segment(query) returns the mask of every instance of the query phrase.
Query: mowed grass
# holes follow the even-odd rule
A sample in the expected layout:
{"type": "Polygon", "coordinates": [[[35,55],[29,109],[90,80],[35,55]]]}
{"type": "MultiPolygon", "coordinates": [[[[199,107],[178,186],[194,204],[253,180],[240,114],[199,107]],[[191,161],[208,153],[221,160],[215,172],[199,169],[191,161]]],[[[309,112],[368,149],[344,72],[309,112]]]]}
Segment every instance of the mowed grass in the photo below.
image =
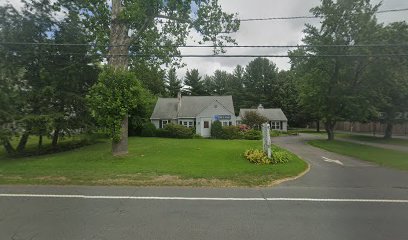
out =
{"type": "Polygon", "coordinates": [[[333,152],[357,158],[359,159],[376,163],[380,165],[394,168],[404,170],[408,170],[408,153],[392,150],[380,148],[359,144],[341,141],[314,140],[309,142],[310,145],[324,149],[333,152]]]}
{"type": "Polygon", "coordinates": [[[14,159],[0,157],[0,184],[75,184],[98,185],[172,185],[195,186],[246,186],[267,185],[278,179],[295,176],[304,171],[307,167],[306,163],[293,154],[289,163],[273,165],[255,165],[248,162],[243,156],[244,151],[251,148],[260,148],[262,143],[258,141],[237,140],[182,139],[145,138],[131,137],[129,141],[129,155],[122,157],[112,157],[111,152],[111,145],[108,141],[66,152],[34,157],[14,159]]]}
{"type": "Polygon", "coordinates": [[[408,139],[394,138],[389,139],[385,139],[381,137],[371,136],[362,135],[344,134],[339,134],[339,137],[342,138],[360,141],[376,143],[385,144],[398,145],[403,146],[407,146],[408,148],[408,139]]]}

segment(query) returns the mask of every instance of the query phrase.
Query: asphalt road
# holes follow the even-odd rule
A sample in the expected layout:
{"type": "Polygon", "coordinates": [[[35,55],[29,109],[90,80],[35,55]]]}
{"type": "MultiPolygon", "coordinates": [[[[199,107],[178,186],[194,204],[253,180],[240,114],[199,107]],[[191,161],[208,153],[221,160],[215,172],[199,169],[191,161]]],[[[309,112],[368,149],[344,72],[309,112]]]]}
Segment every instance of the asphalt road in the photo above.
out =
{"type": "Polygon", "coordinates": [[[271,188],[234,188],[222,189],[200,188],[166,188],[43,186],[0,186],[0,239],[201,239],[371,239],[408,240],[408,173],[381,167],[314,148],[304,144],[305,136],[274,138],[276,144],[289,149],[308,161],[311,166],[310,171],[302,177],[271,188]]]}

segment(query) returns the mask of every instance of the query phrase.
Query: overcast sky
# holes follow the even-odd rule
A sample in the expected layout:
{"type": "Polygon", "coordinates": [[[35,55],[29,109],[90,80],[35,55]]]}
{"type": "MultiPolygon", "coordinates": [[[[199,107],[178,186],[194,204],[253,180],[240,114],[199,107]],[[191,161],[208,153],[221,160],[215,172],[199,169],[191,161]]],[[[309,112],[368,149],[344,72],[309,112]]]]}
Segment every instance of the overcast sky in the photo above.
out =
{"type": "MultiPolygon", "coordinates": [[[[241,22],[240,30],[234,35],[239,45],[295,45],[301,43],[302,35],[302,31],[306,22],[317,25],[320,21],[317,19],[298,19],[296,20],[281,20],[265,21],[241,22]]],[[[237,12],[240,19],[251,18],[275,17],[298,16],[310,15],[309,10],[313,7],[319,5],[320,0],[219,0],[225,12],[237,12]]],[[[198,68],[201,74],[211,74],[217,69],[232,71],[237,64],[245,65],[253,59],[247,58],[207,58],[201,59],[191,58],[187,58],[183,60],[187,65],[187,69],[198,68]]],[[[227,54],[279,54],[286,55],[287,49],[246,49],[228,49],[227,54]]],[[[382,22],[388,22],[408,20],[408,11],[402,12],[377,14],[378,20],[382,22]]],[[[380,10],[384,10],[400,8],[408,8],[408,0],[384,0],[380,10]]],[[[275,62],[279,69],[288,69],[290,66],[287,58],[270,58],[275,62]]],[[[206,51],[202,50],[200,51],[188,49],[183,51],[183,53],[202,53],[206,51]]],[[[377,0],[371,2],[375,5],[381,1],[377,0]]],[[[182,75],[185,69],[181,69],[180,74],[182,75]]]]}
{"type": "MultiPolygon", "coordinates": [[[[295,20],[283,20],[242,22],[239,31],[233,35],[239,45],[295,45],[301,43],[302,35],[302,31],[306,22],[317,25],[320,21],[316,19],[299,19],[295,20]]],[[[219,0],[221,5],[226,12],[233,13],[238,13],[239,18],[243,19],[248,18],[279,17],[310,15],[309,9],[320,4],[320,0],[219,0]]],[[[182,61],[188,65],[184,68],[177,71],[182,77],[187,69],[198,68],[201,75],[211,74],[218,69],[232,71],[237,64],[245,65],[253,59],[247,58],[186,58],[182,61]]],[[[228,49],[227,54],[286,54],[288,49],[228,49]]],[[[377,14],[378,21],[387,23],[397,21],[408,20],[408,11],[404,12],[400,12],[377,14]]],[[[384,10],[402,8],[408,8],[408,0],[383,0],[380,10],[384,10]]],[[[279,69],[288,69],[290,65],[287,58],[273,58],[272,61],[275,62],[279,69]]],[[[184,54],[211,54],[211,50],[199,49],[186,49],[181,51],[184,54]]],[[[20,0],[10,0],[8,1],[16,6],[21,6],[20,0]]],[[[379,0],[372,0],[373,5],[379,3],[379,0]]],[[[0,0],[0,5],[4,4],[7,0],[0,0]]]]}

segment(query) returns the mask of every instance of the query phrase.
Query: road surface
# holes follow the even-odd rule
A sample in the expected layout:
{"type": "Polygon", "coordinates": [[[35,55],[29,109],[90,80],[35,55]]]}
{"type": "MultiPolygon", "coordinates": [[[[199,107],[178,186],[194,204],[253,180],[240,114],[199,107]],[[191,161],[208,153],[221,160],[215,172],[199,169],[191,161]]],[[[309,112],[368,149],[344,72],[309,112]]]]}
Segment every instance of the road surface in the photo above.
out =
{"type": "Polygon", "coordinates": [[[378,166],[314,148],[304,143],[306,136],[274,138],[275,143],[292,151],[308,161],[311,167],[309,172],[302,177],[271,188],[162,188],[111,187],[43,186],[0,186],[0,239],[177,239],[357,239],[388,239],[399,240],[408,239],[408,173],[378,166]]]}

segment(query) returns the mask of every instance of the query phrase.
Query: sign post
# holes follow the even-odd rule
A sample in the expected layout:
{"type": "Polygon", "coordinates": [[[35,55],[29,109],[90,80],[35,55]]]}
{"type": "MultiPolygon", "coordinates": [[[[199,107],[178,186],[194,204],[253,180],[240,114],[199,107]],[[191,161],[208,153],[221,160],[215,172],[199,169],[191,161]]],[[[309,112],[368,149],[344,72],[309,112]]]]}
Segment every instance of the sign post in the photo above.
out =
{"type": "Polygon", "coordinates": [[[268,123],[264,123],[263,125],[262,123],[262,128],[263,150],[266,155],[267,153],[268,158],[271,158],[271,144],[270,129],[270,125],[268,123]]]}

